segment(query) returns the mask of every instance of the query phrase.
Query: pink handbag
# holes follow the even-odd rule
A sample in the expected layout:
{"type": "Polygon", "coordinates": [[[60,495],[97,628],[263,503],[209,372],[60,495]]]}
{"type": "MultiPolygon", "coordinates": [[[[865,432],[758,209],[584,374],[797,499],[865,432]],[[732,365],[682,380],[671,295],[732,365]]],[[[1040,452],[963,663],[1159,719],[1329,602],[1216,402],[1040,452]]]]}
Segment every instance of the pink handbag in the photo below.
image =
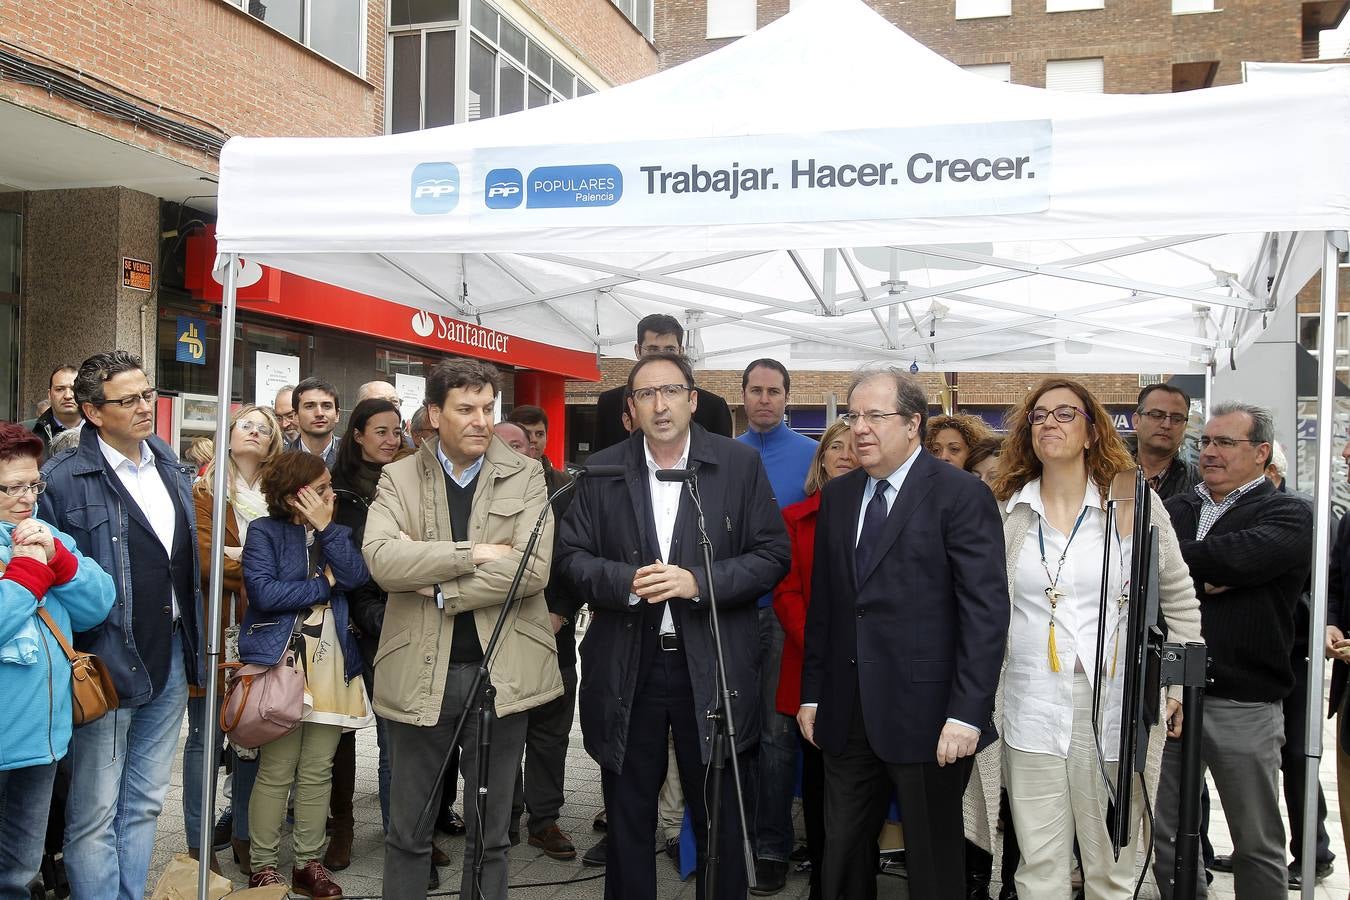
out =
{"type": "Polygon", "coordinates": [[[295,650],[288,648],[278,663],[270,667],[256,664],[224,663],[220,668],[230,670],[228,677],[229,685],[220,712],[220,726],[233,743],[245,748],[257,748],[287,735],[297,727],[304,714],[305,675],[297,665],[295,650]]]}

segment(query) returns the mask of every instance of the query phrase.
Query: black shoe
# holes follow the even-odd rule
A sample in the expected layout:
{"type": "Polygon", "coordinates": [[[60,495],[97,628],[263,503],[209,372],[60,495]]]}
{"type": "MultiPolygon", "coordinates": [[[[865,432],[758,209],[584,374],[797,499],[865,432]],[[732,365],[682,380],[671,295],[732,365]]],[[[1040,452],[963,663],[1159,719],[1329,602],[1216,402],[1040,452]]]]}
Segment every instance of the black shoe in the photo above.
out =
{"type": "MultiPolygon", "coordinates": [[[[1290,890],[1300,890],[1302,886],[1302,865],[1298,861],[1290,864],[1288,872],[1288,885],[1290,890]]],[[[1333,862],[1329,861],[1316,864],[1315,869],[1315,882],[1319,883],[1326,879],[1333,872],[1334,866],[1333,862]]]]}
{"type": "Polygon", "coordinates": [[[756,886],[749,889],[750,893],[757,896],[764,896],[776,894],[786,886],[787,863],[782,861],[767,859],[759,859],[756,864],[755,870],[756,886]]]}
{"type": "Polygon", "coordinates": [[[603,832],[607,830],[607,810],[601,809],[593,819],[593,830],[599,832],[603,832]]]}
{"type": "Polygon", "coordinates": [[[672,862],[677,873],[682,872],[680,857],[680,837],[668,838],[665,843],[665,853],[672,862]]]}
{"type": "Polygon", "coordinates": [[[1216,855],[1212,864],[1208,868],[1214,872],[1228,874],[1232,874],[1233,870],[1232,859],[1232,855],[1216,855]]]}
{"type": "Polygon", "coordinates": [[[509,842],[511,846],[518,846],[521,842],[521,836],[519,830],[513,830],[508,832],[509,842]]]}
{"type": "Polygon", "coordinates": [[[463,836],[466,831],[466,825],[462,817],[451,806],[442,810],[436,821],[435,829],[450,836],[463,836]]]}
{"type": "Polygon", "coordinates": [[[429,891],[438,889],[440,885],[440,880],[437,868],[433,863],[430,867],[429,874],[428,885],[427,890],[429,891]]]}
{"type": "Polygon", "coordinates": [[[233,819],[232,808],[227,807],[222,813],[214,825],[212,840],[214,850],[221,851],[230,848],[233,835],[233,819]]]}
{"type": "Polygon", "coordinates": [[[791,853],[788,860],[797,864],[804,861],[809,861],[810,857],[808,847],[803,843],[796,846],[791,853]]]}
{"type": "Polygon", "coordinates": [[[966,900],[992,900],[989,891],[990,880],[989,876],[972,875],[968,873],[966,877],[966,900]]]}
{"type": "Polygon", "coordinates": [[[999,900],[1018,900],[1018,896],[1015,885],[1010,879],[1002,885],[999,895],[999,900]]]}
{"type": "Polygon", "coordinates": [[[582,865],[589,867],[605,867],[607,864],[607,838],[602,836],[598,842],[585,852],[582,858],[582,865]]]}

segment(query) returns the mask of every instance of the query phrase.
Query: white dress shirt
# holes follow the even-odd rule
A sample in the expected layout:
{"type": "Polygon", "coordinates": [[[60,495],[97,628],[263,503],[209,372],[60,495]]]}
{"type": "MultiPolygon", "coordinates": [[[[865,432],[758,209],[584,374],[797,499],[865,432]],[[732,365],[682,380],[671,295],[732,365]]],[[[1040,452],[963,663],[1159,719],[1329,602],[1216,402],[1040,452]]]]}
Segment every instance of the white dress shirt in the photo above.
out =
{"type": "MultiPolygon", "coordinates": [[[[659,551],[659,561],[668,563],[674,526],[678,513],[682,493],[685,489],[685,482],[665,482],[657,479],[656,472],[665,468],[687,468],[691,436],[687,434],[683,452],[673,467],[660,466],[654,459],[645,435],[643,440],[644,452],[648,474],[648,486],[659,551]]],[[[669,602],[665,602],[660,630],[660,634],[675,634],[675,628],[669,602]]],[[[635,594],[630,594],[630,606],[644,601],[635,594]]]]}
{"type": "Polygon", "coordinates": [[[867,508],[875,493],[877,484],[882,480],[889,482],[890,488],[885,495],[888,516],[893,507],[894,503],[920,449],[917,442],[909,455],[900,466],[884,479],[869,477],[864,492],[859,510],[858,519],[855,531],[855,547],[861,535],[867,508]]]}
{"type": "MultiPolygon", "coordinates": [[[[1048,754],[1067,759],[1072,731],[1074,673],[1078,669],[1094,680],[1104,541],[1107,537],[1108,523],[1098,487],[1089,480],[1079,512],[1086,510],[1075,537],[1059,531],[1046,520],[1040,479],[1034,479],[1017,492],[1007,502],[1007,511],[1025,502],[1037,514],[1030,525],[1015,570],[1004,689],[1002,735],[1008,745],[1022,751],[1048,754]],[[1055,607],[1055,633],[1060,671],[1051,671],[1048,650],[1051,607],[1046,591],[1058,567],[1067,545],[1068,549],[1056,586],[1064,594],[1055,607]],[[1041,562],[1040,535],[1044,533],[1045,565],[1041,562]]],[[[1124,671],[1126,609],[1118,602],[1127,587],[1123,568],[1128,567],[1133,540],[1111,527],[1107,577],[1107,619],[1105,633],[1101,738],[1108,761],[1117,757],[1121,697],[1124,671]]]]}
{"type": "MultiPolygon", "coordinates": [[[[100,434],[98,441],[101,452],[150,524],[154,533],[164,547],[167,555],[172,558],[177,521],[177,513],[171,496],[158,470],[154,455],[146,441],[140,442],[140,461],[133,461],[104,441],[100,434]]],[[[178,598],[170,585],[172,614],[175,621],[179,618],[178,598]]]]}

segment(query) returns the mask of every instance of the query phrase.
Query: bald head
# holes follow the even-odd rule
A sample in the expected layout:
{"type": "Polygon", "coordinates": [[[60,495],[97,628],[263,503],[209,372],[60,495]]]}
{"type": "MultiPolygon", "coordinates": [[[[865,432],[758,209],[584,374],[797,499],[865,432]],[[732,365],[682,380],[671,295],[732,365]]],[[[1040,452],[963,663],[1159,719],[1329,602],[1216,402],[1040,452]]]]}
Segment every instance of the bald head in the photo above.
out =
{"type": "Polygon", "coordinates": [[[357,398],[358,403],[367,399],[382,399],[388,401],[399,407],[401,400],[393,384],[382,380],[377,380],[361,385],[358,391],[357,398]]]}
{"type": "Polygon", "coordinates": [[[506,422],[501,422],[494,425],[494,431],[497,436],[515,451],[522,455],[528,455],[529,444],[528,439],[523,429],[514,423],[506,422]]]}

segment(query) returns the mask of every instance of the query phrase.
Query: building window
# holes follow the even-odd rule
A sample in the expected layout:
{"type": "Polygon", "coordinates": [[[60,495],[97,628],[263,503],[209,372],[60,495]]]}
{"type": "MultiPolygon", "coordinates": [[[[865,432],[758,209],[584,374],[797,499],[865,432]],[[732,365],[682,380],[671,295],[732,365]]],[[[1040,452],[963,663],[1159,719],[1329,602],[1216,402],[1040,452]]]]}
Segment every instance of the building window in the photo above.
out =
{"type": "Polygon", "coordinates": [[[468,121],[512,113],[594,93],[594,89],[506,17],[481,0],[475,0],[471,16],[472,34],[470,43],[468,92],[466,117],[468,121]]]}
{"type": "Polygon", "coordinates": [[[1046,89],[1069,92],[1092,92],[1101,93],[1104,89],[1104,60],[1100,58],[1069,60],[1051,60],[1046,63],[1046,89]]]}
{"type": "Polygon", "coordinates": [[[653,10],[653,0],[611,0],[614,6],[646,37],[650,40],[652,36],[653,10]]]}
{"type": "Polygon", "coordinates": [[[1046,0],[1046,12],[1055,12],[1104,9],[1104,0],[1046,0]]]}
{"type": "Polygon", "coordinates": [[[961,66],[965,71],[998,81],[1008,83],[1011,79],[1011,68],[1010,63],[990,63],[988,64],[974,64],[961,66]]]}
{"type": "MultiPolygon", "coordinates": [[[[1312,314],[1299,314],[1298,319],[1299,344],[1314,357],[1319,356],[1321,313],[1312,314]]],[[[1341,372],[1350,371],[1350,313],[1338,313],[1335,339],[1336,347],[1336,371],[1341,372]]]]}
{"type": "Polygon", "coordinates": [[[1172,0],[1172,14],[1182,14],[1204,12],[1211,12],[1215,10],[1215,5],[1214,0],[1172,0]]]}
{"type": "Polygon", "coordinates": [[[365,29],[368,0],[249,0],[226,0],[260,21],[358,75],[365,75],[365,29]]]}
{"type": "Polygon", "coordinates": [[[1011,0],[955,0],[955,16],[956,20],[1007,16],[1011,16],[1011,0]]]}
{"type": "Polygon", "coordinates": [[[757,10],[755,0],[707,0],[707,39],[713,39],[741,37],[753,33],[757,26],[757,10]]]}
{"type": "Polygon", "coordinates": [[[389,78],[388,125],[390,133],[398,133],[445,125],[454,124],[455,86],[455,31],[451,29],[422,30],[401,34],[391,34],[389,48],[389,78]]]}

